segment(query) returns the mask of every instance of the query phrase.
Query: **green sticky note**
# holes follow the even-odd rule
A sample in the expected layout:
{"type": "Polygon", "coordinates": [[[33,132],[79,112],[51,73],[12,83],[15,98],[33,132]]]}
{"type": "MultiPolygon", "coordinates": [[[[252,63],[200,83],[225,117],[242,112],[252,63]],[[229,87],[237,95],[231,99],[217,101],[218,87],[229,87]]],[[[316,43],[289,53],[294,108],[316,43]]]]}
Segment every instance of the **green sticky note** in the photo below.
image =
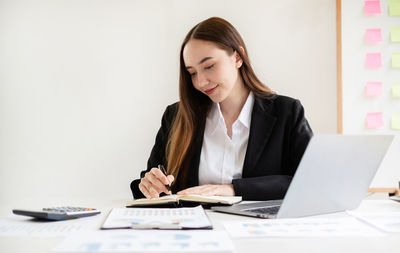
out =
{"type": "Polygon", "coordinates": [[[392,53],[391,64],[393,69],[394,68],[400,68],[400,53],[396,52],[397,53],[392,53]]]}
{"type": "Polygon", "coordinates": [[[400,42],[400,26],[398,27],[391,27],[391,42],[400,42]]]}
{"type": "Polygon", "coordinates": [[[391,128],[395,130],[400,130],[400,113],[394,113],[392,114],[391,123],[391,128]]]}
{"type": "Polygon", "coordinates": [[[392,16],[400,16],[400,0],[389,0],[389,15],[392,16]]]}
{"type": "Polygon", "coordinates": [[[400,82],[393,82],[392,85],[392,97],[395,98],[400,98],[400,82]]]}

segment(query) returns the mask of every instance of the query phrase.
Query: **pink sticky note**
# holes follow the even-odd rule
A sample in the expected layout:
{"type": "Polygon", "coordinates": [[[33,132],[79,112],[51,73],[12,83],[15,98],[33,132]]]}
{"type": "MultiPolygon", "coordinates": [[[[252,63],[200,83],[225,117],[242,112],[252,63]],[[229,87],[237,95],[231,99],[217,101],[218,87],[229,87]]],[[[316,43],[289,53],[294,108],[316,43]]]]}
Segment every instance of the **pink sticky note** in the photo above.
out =
{"type": "Polygon", "coordinates": [[[367,15],[372,15],[381,14],[381,10],[380,1],[378,0],[367,0],[365,1],[364,2],[364,13],[367,15]]]}
{"type": "Polygon", "coordinates": [[[372,113],[367,113],[366,124],[368,129],[369,128],[379,128],[383,126],[384,125],[383,120],[383,113],[381,112],[374,112],[372,113]]]}
{"type": "Polygon", "coordinates": [[[366,68],[373,69],[379,68],[382,67],[382,60],[381,53],[367,53],[366,55],[366,59],[365,64],[366,68]]]}
{"type": "Polygon", "coordinates": [[[382,82],[367,82],[365,88],[366,96],[374,97],[381,96],[383,92],[382,91],[382,82]]]}
{"type": "Polygon", "coordinates": [[[383,41],[382,37],[382,33],[380,28],[378,29],[367,29],[366,32],[365,37],[367,42],[370,43],[378,43],[383,41]]]}

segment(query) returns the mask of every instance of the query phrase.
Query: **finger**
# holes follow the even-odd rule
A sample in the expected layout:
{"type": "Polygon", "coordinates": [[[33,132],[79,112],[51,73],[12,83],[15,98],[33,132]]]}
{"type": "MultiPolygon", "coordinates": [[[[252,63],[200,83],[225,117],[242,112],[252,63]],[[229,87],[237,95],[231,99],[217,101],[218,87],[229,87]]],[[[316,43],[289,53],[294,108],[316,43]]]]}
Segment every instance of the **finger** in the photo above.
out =
{"type": "Polygon", "coordinates": [[[179,192],[177,193],[181,195],[188,194],[200,194],[202,191],[203,186],[197,186],[195,187],[191,187],[186,189],[179,192]]]}
{"type": "Polygon", "coordinates": [[[178,195],[185,195],[190,194],[190,191],[188,189],[190,188],[177,192],[178,195]]]}
{"type": "Polygon", "coordinates": [[[140,183],[139,186],[140,191],[141,191],[146,198],[150,198],[151,196],[144,184],[140,183]]]}
{"type": "Polygon", "coordinates": [[[149,176],[156,186],[157,191],[159,192],[163,192],[167,194],[168,194],[172,193],[168,190],[167,186],[170,186],[174,179],[175,178],[171,175],[167,176],[160,170],[156,168],[153,168],[150,172],[149,176]]]}
{"type": "Polygon", "coordinates": [[[152,195],[150,191],[150,187],[151,187],[147,181],[149,181],[145,178],[142,178],[141,183],[140,185],[144,192],[146,197],[147,198],[151,199],[152,197],[152,195]]]}
{"type": "Polygon", "coordinates": [[[166,190],[165,184],[164,184],[156,177],[151,173],[147,173],[145,177],[148,182],[149,182],[148,189],[149,187],[150,186],[155,189],[158,193],[163,192],[166,190]]]}
{"type": "Polygon", "coordinates": [[[215,192],[216,187],[213,185],[203,185],[205,186],[201,189],[201,193],[204,194],[209,194],[215,192]]]}
{"type": "Polygon", "coordinates": [[[205,191],[205,194],[212,196],[222,196],[227,195],[226,192],[226,185],[213,185],[206,190],[208,191],[205,191]]]}
{"type": "Polygon", "coordinates": [[[151,198],[159,198],[159,192],[154,188],[150,188],[149,191],[151,195],[151,198]]]}
{"type": "Polygon", "coordinates": [[[228,186],[230,185],[213,185],[211,186],[206,188],[204,192],[203,193],[204,195],[213,196],[234,196],[234,191],[228,186]]]}
{"type": "Polygon", "coordinates": [[[210,196],[219,195],[217,189],[213,188],[215,187],[209,187],[211,188],[207,188],[202,191],[201,195],[208,196],[210,196]]]}
{"type": "Polygon", "coordinates": [[[150,183],[152,182],[149,182],[147,178],[146,178],[142,179],[142,180],[149,194],[149,198],[151,199],[152,198],[158,198],[159,196],[159,192],[155,189],[153,184],[150,183]]]}
{"type": "MultiPolygon", "coordinates": [[[[152,180],[150,180],[150,176],[148,175],[146,175],[142,180],[142,181],[148,192],[150,198],[157,198],[159,197],[159,193],[164,191],[163,189],[159,190],[157,186],[155,184],[154,185],[152,180]]],[[[161,186],[164,187],[166,186],[161,186]]]]}
{"type": "Polygon", "coordinates": [[[185,190],[187,192],[184,194],[194,194],[198,195],[207,196],[217,195],[218,191],[218,186],[214,185],[204,185],[202,186],[192,187],[185,190]]]}
{"type": "Polygon", "coordinates": [[[164,175],[164,174],[160,169],[156,168],[152,168],[150,172],[155,177],[159,179],[159,181],[160,181],[165,185],[169,184],[170,182],[168,180],[166,175],[164,175]]]}
{"type": "Polygon", "coordinates": [[[169,183],[170,186],[174,180],[174,176],[173,175],[169,175],[168,174],[167,179],[169,183]]]}
{"type": "Polygon", "coordinates": [[[177,191],[177,195],[184,195],[188,194],[187,190],[185,189],[186,190],[182,190],[178,192],[177,191]]]}

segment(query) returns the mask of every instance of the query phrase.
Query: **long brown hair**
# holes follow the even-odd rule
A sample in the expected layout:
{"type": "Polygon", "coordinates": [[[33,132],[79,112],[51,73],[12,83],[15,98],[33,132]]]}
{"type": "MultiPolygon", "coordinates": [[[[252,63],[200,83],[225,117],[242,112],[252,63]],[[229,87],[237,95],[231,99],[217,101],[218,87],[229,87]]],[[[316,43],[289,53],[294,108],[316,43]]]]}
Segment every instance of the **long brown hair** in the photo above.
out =
{"type": "Polygon", "coordinates": [[[188,159],[191,159],[193,152],[192,146],[195,141],[196,134],[201,133],[204,129],[206,116],[211,107],[212,103],[208,96],[195,89],[192,83],[191,77],[185,66],[183,55],[183,49],[190,39],[196,39],[214,42],[220,48],[224,50],[231,56],[236,50],[243,62],[239,70],[244,83],[247,88],[253,92],[255,96],[266,98],[271,96],[274,93],[258,79],[251,66],[246,47],[243,40],[237,30],[228,22],[222,18],[212,17],[201,22],[192,28],[186,36],[182,44],[180,51],[180,68],[179,91],[180,101],[174,122],[170,132],[166,148],[166,153],[168,168],[168,174],[172,174],[175,178],[174,182],[187,180],[184,177],[189,165],[188,159]],[[240,49],[243,48],[244,52],[240,49]]]}

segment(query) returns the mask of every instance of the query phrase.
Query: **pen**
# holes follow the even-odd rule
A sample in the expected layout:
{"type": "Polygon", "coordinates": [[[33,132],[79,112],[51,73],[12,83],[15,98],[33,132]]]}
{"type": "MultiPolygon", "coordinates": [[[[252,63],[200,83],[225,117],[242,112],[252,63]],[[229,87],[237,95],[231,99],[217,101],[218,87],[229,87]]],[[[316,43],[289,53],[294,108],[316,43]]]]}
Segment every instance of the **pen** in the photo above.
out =
{"type": "MultiPolygon", "coordinates": [[[[164,175],[167,176],[167,173],[163,165],[159,164],[158,167],[159,171],[160,169],[164,175]]],[[[171,185],[165,185],[165,187],[166,187],[168,191],[172,192],[170,186],[171,185]]]]}

